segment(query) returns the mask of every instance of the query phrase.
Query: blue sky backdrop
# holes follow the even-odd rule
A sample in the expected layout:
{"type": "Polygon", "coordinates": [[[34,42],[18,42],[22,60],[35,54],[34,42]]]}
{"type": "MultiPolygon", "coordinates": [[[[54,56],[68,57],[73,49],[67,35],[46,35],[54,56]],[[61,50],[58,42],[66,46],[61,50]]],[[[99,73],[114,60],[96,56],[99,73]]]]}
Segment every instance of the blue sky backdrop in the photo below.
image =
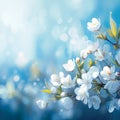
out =
{"type": "Polygon", "coordinates": [[[84,44],[85,40],[89,39],[92,40],[93,38],[92,34],[87,30],[86,23],[94,17],[100,18],[103,24],[107,27],[109,26],[109,12],[112,11],[113,13],[113,17],[117,22],[119,26],[120,16],[119,12],[120,10],[120,1],[118,0],[61,0],[3,0],[5,1],[0,0],[0,64],[3,64],[5,62],[9,62],[10,64],[14,64],[18,66],[24,66],[29,63],[35,61],[39,61],[41,69],[47,69],[48,70],[50,66],[57,67],[61,66],[68,58],[72,58],[74,56],[79,56],[79,51],[85,47],[84,44]]]}

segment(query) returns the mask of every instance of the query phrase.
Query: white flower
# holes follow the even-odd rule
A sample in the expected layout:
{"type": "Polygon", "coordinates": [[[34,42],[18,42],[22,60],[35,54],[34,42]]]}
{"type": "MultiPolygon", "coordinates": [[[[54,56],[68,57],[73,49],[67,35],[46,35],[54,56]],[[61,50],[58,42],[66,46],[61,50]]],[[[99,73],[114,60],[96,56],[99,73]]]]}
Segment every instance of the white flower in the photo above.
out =
{"type": "Polygon", "coordinates": [[[86,85],[85,87],[84,83],[83,85],[75,89],[74,91],[76,95],[76,99],[79,100],[80,100],[84,102],[84,104],[87,104],[87,100],[89,96],[88,90],[86,85]]]}
{"type": "Polygon", "coordinates": [[[80,53],[80,57],[82,57],[84,59],[91,53],[97,50],[99,45],[99,42],[98,41],[94,43],[92,42],[88,43],[88,44],[87,48],[81,51],[80,53]]]}
{"type": "Polygon", "coordinates": [[[89,98],[88,101],[88,106],[90,109],[93,105],[93,108],[97,110],[98,109],[99,109],[101,101],[99,97],[97,96],[93,96],[89,98]]]}
{"type": "Polygon", "coordinates": [[[56,86],[56,87],[61,85],[59,76],[56,74],[52,74],[51,77],[50,82],[54,85],[52,86],[56,86]]]}
{"type": "Polygon", "coordinates": [[[78,56],[76,59],[76,63],[79,63],[80,62],[80,58],[78,56]]]}
{"type": "Polygon", "coordinates": [[[117,59],[118,64],[120,64],[120,50],[119,50],[115,57],[116,61],[117,59]]]}
{"type": "Polygon", "coordinates": [[[109,49],[110,51],[110,46],[106,44],[105,44],[102,49],[99,49],[94,53],[96,60],[101,61],[103,61],[107,56],[108,58],[109,53],[110,55],[109,49]]]}
{"type": "Polygon", "coordinates": [[[91,42],[88,44],[87,51],[89,53],[95,52],[98,48],[99,46],[99,41],[95,41],[97,42],[91,42]]]}
{"type": "Polygon", "coordinates": [[[114,70],[115,72],[115,66],[110,67],[106,66],[104,66],[103,71],[100,72],[100,73],[104,80],[114,80],[115,79],[115,75],[114,70]]]}
{"type": "Polygon", "coordinates": [[[36,103],[40,109],[45,109],[46,108],[48,104],[45,100],[40,99],[36,101],[36,103]]]}
{"type": "Polygon", "coordinates": [[[96,18],[92,18],[92,22],[88,22],[87,25],[88,30],[94,32],[99,30],[101,26],[101,24],[100,20],[96,18]]]}
{"type": "Polygon", "coordinates": [[[92,86],[91,81],[92,83],[92,80],[91,75],[87,73],[83,73],[82,75],[82,79],[77,79],[78,86],[79,85],[83,85],[87,87],[87,89],[90,89],[92,86]]]}
{"type": "Polygon", "coordinates": [[[104,87],[105,89],[109,89],[107,90],[112,94],[116,92],[119,88],[120,86],[120,82],[118,81],[108,81],[104,87]]]}
{"type": "Polygon", "coordinates": [[[95,52],[94,56],[95,55],[96,60],[103,61],[104,59],[104,57],[101,50],[99,49],[95,52]]]}
{"type": "Polygon", "coordinates": [[[64,75],[61,71],[59,74],[60,75],[54,74],[52,74],[50,79],[50,83],[51,82],[53,86],[57,87],[61,85],[61,78],[65,76],[64,75]]]}
{"type": "Polygon", "coordinates": [[[115,110],[113,109],[119,109],[118,100],[119,99],[114,99],[111,101],[110,102],[108,111],[111,113],[115,110]]]}
{"type": "Polygon", "coordinates": [[[59,77],[62,78],[64,77],[64,73],[63,72],[59,72],[59,77]]]}
{"type": "Polygon", "coordinates": [[[72,99],[68,97],[63,97],[65,98],[61,98],[59,102],[60,107],[62,107],[67,110],[72,109],[73,105],[73,103],[72,99]]]}
{"type": "Polygon", "coordinates": [[[89,75],[91,75],[93,79],[97,78],[99,74],[99,71],[97,67],[96,66],[92,66],[89,71],[89,75]]]}
{"type": "Polygon", "coordinates": [[[63,64],[64,69],[67,71],[73,71],[75,67],[75,63],[74,60],[70,59],[71,60],[68,60],[67,64],[63,64]]]}
{"type": "Polygon", "coordinates": [[[72,80],[70,75],[66,75],[68,76],[62,78],[61,80],[62,88],[70,88],[75,86],[75,84],[73,80],[72,80]]]}
{"type": "Polygon", "coordinates": [[[84,60],[88,55],[88,51],[85,49],[86,50],[82,50],[80,53],[80,58],[81,56],[84,60]]]}
{"type": "Polygon", "coordinates": [[[64,93],[63,91],[60,95],[61,97],[65,97],[66,95],[65,91],[64,93]]]}

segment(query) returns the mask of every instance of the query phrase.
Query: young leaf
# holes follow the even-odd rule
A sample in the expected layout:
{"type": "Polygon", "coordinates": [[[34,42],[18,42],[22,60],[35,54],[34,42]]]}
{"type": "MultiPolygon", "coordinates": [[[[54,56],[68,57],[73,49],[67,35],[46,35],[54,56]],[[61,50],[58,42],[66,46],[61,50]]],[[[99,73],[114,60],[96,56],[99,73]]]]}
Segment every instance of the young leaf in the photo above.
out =
{"type": "Polygon", "coordinates": [[[99,39],[107,40],[107,36],[105,34],[101,33],[102,34],[98,34],[96,37],[99,39]]]}
{"type": "Polygon", "coordinates": [[[116,24],[112,17],[112,13],[110,13],[110,23],[111,31],[114,37],[116,37],[117,33],[117,29],[116,24]]]}
{"type": "Polygon", "coordinates": [[[51,94],[51,90],[47,89],[43,89],[45,90],[42,90],[42,92],[46,93],[51,94]]]}
{"type": "Polygon", "coordinates": [[[108,33],[110,37],[111,36],[113,39],[114,37],[114,36],[111,30],[112,29],[108,29],[108,33]]]}

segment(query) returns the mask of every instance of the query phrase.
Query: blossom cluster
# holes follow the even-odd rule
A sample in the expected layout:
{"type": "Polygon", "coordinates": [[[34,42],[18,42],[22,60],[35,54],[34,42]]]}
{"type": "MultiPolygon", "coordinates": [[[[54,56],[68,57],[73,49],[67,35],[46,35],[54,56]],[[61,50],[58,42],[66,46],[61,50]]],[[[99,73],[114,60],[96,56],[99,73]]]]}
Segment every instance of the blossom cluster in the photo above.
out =
{"type": "MultiPolygon", "coordinates": [[[[63,64],[63,68],[65,69],[65,72],[59,72],[59,74],[52,74],[49,81],[45,81],[45,88],[41,91],[50,95],[48,96],[54,99],[51,99],[55,101],[59,101],[59,104],[63,106],[66,110],[72,109],[73,105],[73,104],[76,100],[81,101],[85,104],[87,104],[90,109],[92,107],[97,110],[98,109],[102,106],[106,106],[107,107],[109,112],[113,112],[115,108],[116,110],[120,109],[120,28],[117,28],[117,25],[113,19],[111,13],[110,14],[110,27],[107,31],[103,32],[102,27],[101,20],[93,17],[92,21],[87,23],[87,27],[89,31],[90,31],[95,35],[96,39],[95,41],[89,41],[87,47],[84,49],[80,51],[80,55],[78,57],[71,59],[69,59],[67,63],[63,64]]],[[[42,109],[47,107],[51,101],[51,100],[43,100],[41,99],[36,101],[37,105],[42,109]]]]}

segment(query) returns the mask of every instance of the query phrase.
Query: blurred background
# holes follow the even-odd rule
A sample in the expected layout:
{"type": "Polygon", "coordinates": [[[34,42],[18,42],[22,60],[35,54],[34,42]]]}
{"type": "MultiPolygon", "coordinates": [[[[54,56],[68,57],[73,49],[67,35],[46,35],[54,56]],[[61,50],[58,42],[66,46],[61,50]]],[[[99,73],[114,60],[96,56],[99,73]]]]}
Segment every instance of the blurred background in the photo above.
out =
{"type": "Polygon", "coordinates": [[[100,18],[102,23],[107,29],[109,26],[109,14],[111,10],[113,14],[113,19],[116,21],[118,26],[120,25],[120,0],[4,0],[0,0],[0,120],[60,120],[64,119],[73,120],[90,120],[94,119],[99,120],[120,120],[120,111],[115,111],[111,114],[104,108],[96,111],[92,109],[88,109],[88,107],[80,102],[76,102],[73,111],[60,111],[55,109],[57,108],[52,108],[52,106],[46,110],[40,110],[36,105],[34,101],[44,96],[40,92],[41,87],[42,89],[44,79],[49,80],[49,76],[53,73],[57,73],[62,70],[63,70],[62,65],[64,63],[69,59],[74,57],[79,56],[80,50],[84,48],[87,40],[94,40],[94,36],[87,29],[86,23],[94,17],[100,18]]]}

